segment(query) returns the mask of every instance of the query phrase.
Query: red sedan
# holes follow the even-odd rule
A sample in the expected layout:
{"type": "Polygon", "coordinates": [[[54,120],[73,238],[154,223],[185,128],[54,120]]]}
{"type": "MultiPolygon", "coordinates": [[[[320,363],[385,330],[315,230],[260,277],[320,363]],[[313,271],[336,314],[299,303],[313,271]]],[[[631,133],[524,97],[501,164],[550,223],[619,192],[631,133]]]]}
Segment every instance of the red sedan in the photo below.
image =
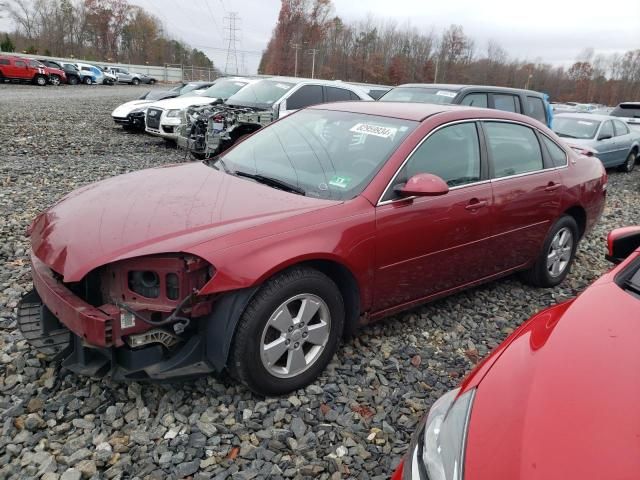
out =
{"type": "Polygon", "coordinates": [[[518,329],[469,375],[460,388],[448,393],[436,401],[414,436],[406,460],[394,474],[393,480],[484,480],[507,479],[533,480],[596,479],[636,479],[640,470],[640,417],[636,411],[640,389],[637,382],[640,334],[640,226],[616,230],[609,235],[609,258],[622,264],[602,277],[577,298],[550,308],[536,315],[518,329]]]}
{"type": "Polygon", "coordinates": [[[22,301],[18,319],[33,345],[66,356],[65,365],[76,372],[97,375],[111,371],[115,377],[165,379],[226,370],[256,392],[277,395],[311,383],[331,359],[342,336],[352,333],[357,325],[517,271],[536,286],[555,286],[567,275],[580,238],[595,225],[604,207],[607,178],[600,161],[566,149],[552,131],[528,117],[491,110],[442,105],[347,102],[313,107],[286,117],[255,134],[217,158],[205,162],[152,169],[112,178],[74,191],[38,217],[30,227],[34,291],[22,301]]]}

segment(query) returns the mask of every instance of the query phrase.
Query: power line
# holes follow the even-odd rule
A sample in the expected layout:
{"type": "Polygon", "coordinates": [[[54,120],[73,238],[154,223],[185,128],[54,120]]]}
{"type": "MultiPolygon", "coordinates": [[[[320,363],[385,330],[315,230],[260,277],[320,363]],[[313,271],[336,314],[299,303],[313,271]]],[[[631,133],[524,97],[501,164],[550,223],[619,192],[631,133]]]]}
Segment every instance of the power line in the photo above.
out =
{"type": "Polygon", "coordinates": [[[233,73],[238,74],[238,69],[237,40],[238,42],[237,33],[241,28],[238,26],[240,19],[237,12],[228,12],[228,14],[224,17],[227,22],[228,32],[228,40],[227,55],[225,67],[225,73],[233,73]]]}
{"type": "Polygon", "coordinates": [[[215,17],[207,0],[202,0],[204,3],[208,11],[209,15],[215,26],[218,33],[224,42],[224,38],[222,34],[222,30],[219,25],[215,18],[215,17]]]}

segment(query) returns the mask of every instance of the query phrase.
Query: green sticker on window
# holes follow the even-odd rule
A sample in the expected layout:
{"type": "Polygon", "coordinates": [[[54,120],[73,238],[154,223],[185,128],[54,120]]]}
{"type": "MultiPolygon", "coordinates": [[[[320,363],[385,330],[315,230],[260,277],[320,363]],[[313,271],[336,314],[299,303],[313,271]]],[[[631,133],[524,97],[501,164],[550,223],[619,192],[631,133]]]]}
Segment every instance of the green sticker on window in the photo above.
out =
{"type": "Polygon", "coordinates": [[[344,189],[348,187],[352,180],[351,177],[341,176],[335,176],[329,181],[329,185],[339,188],[340,188],[344,189]]]}

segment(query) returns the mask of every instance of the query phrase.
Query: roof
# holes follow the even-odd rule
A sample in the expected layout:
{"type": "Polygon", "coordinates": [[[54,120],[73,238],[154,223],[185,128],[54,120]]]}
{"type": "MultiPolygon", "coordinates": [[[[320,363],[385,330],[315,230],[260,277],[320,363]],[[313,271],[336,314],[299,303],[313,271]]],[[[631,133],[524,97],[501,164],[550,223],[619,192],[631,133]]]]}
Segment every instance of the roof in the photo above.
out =
{"type": "Polygon", "coordinates": [[[610,120],[616,118],[608,115],[596,114],[586,112],[578,113],[580,112],[574,113],[566,112],[568,113],[560,113],[555,115],[555,118],[572,118],[584,120],[592,120],[601,121],[610,120]]]}
{"type": "Polygon", "coordinates": [[[439,113],[463,109],[478,110],[471,107],[467,107],[456,105],[450,105],[404,102],[341,102],[326,104],[322,104],[308,108],[323,110],[331,110],[382,116],[414,121],[421,121],[430,116],[439,113]]]}
{"type": "Polygon", "coordinates": [[[348,87],[346,88],[354,89],[356,86],[351,83],[338,80],[327,80],[316,78],[314,79],[310,78],[298,77],[276,76],[261,78],[259,80],[276,81],[291,83],[295,84],[306,83],[313,83],[322,85],[337,86],[348,87]]]}
{"type": "Polygon", "coordinates": [[[525,92],[530,94],[543,95],[539,92],[531,90],[499,86],[481,85],[449,84],[440,84],[418,83],[411,83],[399,85],[395,88],[403,87],[416,88],[436,88],[446,90],[459,91],[465,89],[471,89],[483,91],[495,91],[493,90],[515,93],[521,93],[525,92]]]}

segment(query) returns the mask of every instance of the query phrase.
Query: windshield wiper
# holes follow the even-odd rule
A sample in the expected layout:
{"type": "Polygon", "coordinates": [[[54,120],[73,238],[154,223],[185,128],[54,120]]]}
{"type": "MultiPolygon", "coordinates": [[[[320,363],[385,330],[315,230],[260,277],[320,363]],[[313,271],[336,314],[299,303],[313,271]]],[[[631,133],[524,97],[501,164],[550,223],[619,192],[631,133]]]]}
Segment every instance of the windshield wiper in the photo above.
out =
{"type": "Polygon", "coordinates": [[[287,182],[274,178],[266,176],[259,174],[253,174],[248,172],[236,171],[231,174],[235,174],[236,176],[248,178],[272,187],[277,188],[294,193],[302,195],[306,194],[305,190],[298,187],[287,182]]]}

